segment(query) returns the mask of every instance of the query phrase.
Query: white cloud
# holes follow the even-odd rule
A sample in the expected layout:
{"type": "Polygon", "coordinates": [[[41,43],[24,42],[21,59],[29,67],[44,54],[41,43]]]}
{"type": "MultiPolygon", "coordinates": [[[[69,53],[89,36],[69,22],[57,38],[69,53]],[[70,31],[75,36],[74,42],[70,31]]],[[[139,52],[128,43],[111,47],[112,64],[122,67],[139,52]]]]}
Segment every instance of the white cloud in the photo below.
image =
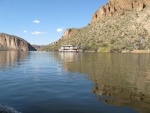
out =
{"type": "Polygon", "coordinates": [[[57,31],[57,32],[62,33],[63,31],[63,29],[62,28],[58,28],[57,31]]]}
{"type": "Polygon", "coordinates": [[[33,23],[40,23],[40,21],[38,20],[34,20],[33,23]]]}
{"type": "Polygon", "coordinates": [[[27,31],[25,30],[22,32],[27,33],[27,31]]]}
{"type": "Polygon", "coordinates": [[[46,34],[46,32],[43,32],[36,31],[32,32],[33,35],[37,35],[46,34]]]}

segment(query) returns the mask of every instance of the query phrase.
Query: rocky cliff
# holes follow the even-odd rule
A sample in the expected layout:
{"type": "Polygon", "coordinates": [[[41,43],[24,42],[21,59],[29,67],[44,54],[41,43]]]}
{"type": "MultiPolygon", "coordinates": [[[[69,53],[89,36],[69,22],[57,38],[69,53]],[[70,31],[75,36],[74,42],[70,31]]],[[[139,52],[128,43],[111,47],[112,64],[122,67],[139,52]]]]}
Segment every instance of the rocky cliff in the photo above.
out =
{"type": "Polygon", "coordinates": [[[2,33],[0,33],[0,41],[1,49],[0,50],[14,50],[29,51],[35,51],[35,48],[33,47],[26,41],[21,38],[14,36],[2,33]],[[2,49],[3,46],[4,49],[2,49]]]}
{"type": "Polygon", "coordinates": [[[90,51],[105,52],[129,52],[137,50],[146,50],[146,51],[150,50],[150,0],[109,0],[109,2],[105,5],[95,12],[90,23],[85,27],[78,29],[67,29],[62,37],[57,41],[51,44],[44,48],[42,49],[45,50],[57,50],[59,49],[61,45],[66,44],[78,45],[84,50],[90,51]]]}
{"type": "Polygon", "coordinates": [[[52,44],[55,44],[60,41],[65,40],[68,38],[73,36],[79,32],[79,29],[75,28],[68,28],[70,29],[66,29],[63,36],[57,41],[52,44]]]}
{"type": "Polygon", "coordinates": [[[105,5],[100,7],[100,9],[95,12],[92,18],[92,22],[99,20],[102,20],[106,18],[106,17],[113,16],[115,14],[122,15],[126,12],[124,11],[131,10],[129,11],[134,10],[141,11],[143,9],[147,6],[150,5],[150,0],[109,0],[109,2],[105,5]]]}

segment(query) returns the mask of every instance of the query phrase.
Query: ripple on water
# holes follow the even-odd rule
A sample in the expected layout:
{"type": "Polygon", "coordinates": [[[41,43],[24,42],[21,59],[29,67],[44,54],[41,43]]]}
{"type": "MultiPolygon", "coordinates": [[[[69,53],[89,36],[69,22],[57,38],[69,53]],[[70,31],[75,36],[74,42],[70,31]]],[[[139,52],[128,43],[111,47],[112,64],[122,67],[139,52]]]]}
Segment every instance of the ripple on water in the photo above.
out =
{"type": "Polygon", "coordinates": [[[136,113],[141,110],[144,111],[143,108],[148,111],[148,101],[144,100],[138,100],[139,95],[144,94],[144,99],[148,97],[146,91],[149,91],[149,72],[150,68],[148,68],[149,64],[149,56],[146,55],[146,57],[126,54],[101,54],[89,53],[75,54],[69,53],[69,55],[65,54],[48,52],[30,52],[25,54],[19,55],[14,55],[21,57],[16,57],[8,56],[12,54],[4,54],[3,61],[7,61],[0,65],[0,101],[6,105],[12,106],[19,111],[26,113],[51,113],[49,112],[56,113],[100,113],[98,112],[107,113],[116,112],[123,113],[129,112],[132,113],[136,113]],[[138,58],[144,59],[138,62],[138,58]],[[6,58],[12,58],[11,60],[5,59],[6,58]],[[68,57],[65,60],[64,57],[68,57]],[[141,94],[138,92],[142,92],[141,94]]]}

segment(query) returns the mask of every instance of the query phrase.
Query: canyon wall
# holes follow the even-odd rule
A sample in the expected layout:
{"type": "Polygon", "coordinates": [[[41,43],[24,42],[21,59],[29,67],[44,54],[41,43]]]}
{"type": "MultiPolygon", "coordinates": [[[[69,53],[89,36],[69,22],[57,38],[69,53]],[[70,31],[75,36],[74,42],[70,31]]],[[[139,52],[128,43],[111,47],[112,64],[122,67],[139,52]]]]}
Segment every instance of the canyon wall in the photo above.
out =
{"type": "Polygon", "coordinates": [[[63,36],[57,41],[52,43],[52,45],[53,45],[61,41],[68,39],[68,38],[73,36],[79,32],[80,30],[81,29],[73,28],[68,28],[70,29],[66,29],[63,36]]]}
{"type": "Polygon", "coordinates": [[[71,29],[67,29],[64,33],[64,37],[63,35],[62,39],[65,39],[72,36],[78,32],[80,30],[76,28],[69,28],[71,29]]]}
{"type": "Polygon", "coordinates": [[[104,17],[110,17],[114,15],[115,14],[122,15],[126,12],[124,11],[131,10],[135,10],[140,11],[147,6],[149,6],[150,4],[150,0],[109,0],[109,2],[105,5],[100,7],[100,9],[96,11],[92,17],[92,21],[91,22],[97,21],[98,20],[102,20],[106,18],[104,17]]]}
{"type": "Polygon", "coordinates": [[[42,50],[51,51],[58,51],[58,50],[61,46],[65,44],[78,45],[85,51],[106,52],[133,52],[139,50],[143,52],[149,52],[150,48],[150,0],[108,0],[108,2],[94,13],[90,23],[86,26],[82,28],[78,29],[72,28],[65,31],[63,36],[57,41],[49,45],[42,50]]]}
{"type": "Polygon", "coordinates": [[[35,51],[36,49],[35,48],[30,45],[32,44],[30,44],[26,41],[21,38],[14,36],[2,33],[0,33],[0,44],[10,49],[10,50],[14,50],[29,51],[35,51]]]}

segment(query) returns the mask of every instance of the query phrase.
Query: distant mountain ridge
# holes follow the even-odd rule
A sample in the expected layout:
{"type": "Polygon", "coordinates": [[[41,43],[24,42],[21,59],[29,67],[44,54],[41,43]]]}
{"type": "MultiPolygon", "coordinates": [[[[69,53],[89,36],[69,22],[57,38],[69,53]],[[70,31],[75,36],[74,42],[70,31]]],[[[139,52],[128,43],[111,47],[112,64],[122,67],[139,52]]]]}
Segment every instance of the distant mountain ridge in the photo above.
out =
{"type": "Polygon", "coordinates": [[[33,46],[23,39],[19,37],[16,36],[3,33],[0,33],[0,51],[16,50],[25,51],[36,51],[36,50],[33,46]]]}
{"type": "Polygon", "coordinates": [[[65,31],[64,36],[63,36],[57,41],[43,48],[42,49],[42,50],[53,51],[57,51],[63,44],[67,44],[78,45],[84,50],[86,51],[107,52],[121,52],[141,50],[149,50],[150,48],[150,0],[109,0],[109,2],[105,5],[100,7],[93,15],[90,23],[85,27],[78,29],[74,28],[70,28],[65,31]]]}

